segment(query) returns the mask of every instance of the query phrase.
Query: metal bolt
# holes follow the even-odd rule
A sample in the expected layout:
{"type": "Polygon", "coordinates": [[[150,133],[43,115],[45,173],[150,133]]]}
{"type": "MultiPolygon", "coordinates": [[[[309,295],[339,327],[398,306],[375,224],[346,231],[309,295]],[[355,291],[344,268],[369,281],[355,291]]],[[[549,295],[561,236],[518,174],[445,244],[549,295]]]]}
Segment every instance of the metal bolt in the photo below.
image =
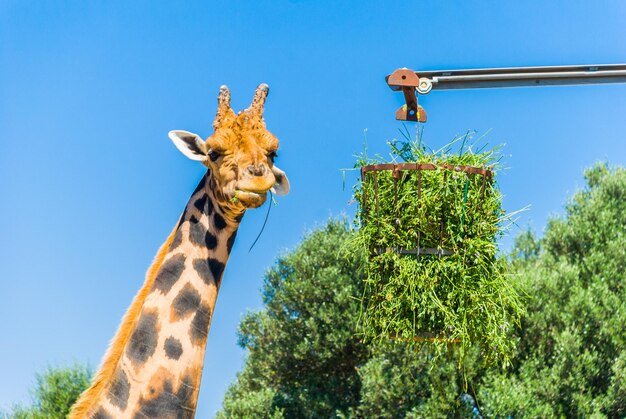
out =
{"type": "Polygon", "coordinates": [[[417,88],[418,93],[422,94],[426,94],[430,92],[432,89],[432,83],[430,79],[426,78],[420,78],[419,80],[419,84],[417,88]]]}

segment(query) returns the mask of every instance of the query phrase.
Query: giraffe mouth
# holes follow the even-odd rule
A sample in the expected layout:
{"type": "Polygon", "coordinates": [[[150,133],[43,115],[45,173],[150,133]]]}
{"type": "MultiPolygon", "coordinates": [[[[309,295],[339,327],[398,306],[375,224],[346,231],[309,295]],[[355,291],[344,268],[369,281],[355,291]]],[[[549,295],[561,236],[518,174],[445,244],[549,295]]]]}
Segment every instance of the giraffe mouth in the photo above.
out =
{"type": "Polygon", "coordinates": [[[250,208],[256,208],[262,205],[265,201],[267,197],[267,192],[258,192],[246,190],[236,189],[231,202],[238,202],[242,203],[245,207],[250,208]]]}

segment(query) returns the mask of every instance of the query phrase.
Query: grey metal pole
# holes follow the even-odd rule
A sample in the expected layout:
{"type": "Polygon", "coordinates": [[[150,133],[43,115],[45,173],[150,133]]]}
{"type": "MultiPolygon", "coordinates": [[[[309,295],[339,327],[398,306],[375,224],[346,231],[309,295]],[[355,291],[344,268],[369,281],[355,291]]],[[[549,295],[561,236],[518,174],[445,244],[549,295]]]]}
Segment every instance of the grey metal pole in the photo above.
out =
{"type": "Polygon", "coordinates": [[[513,87],[559,85],[595,84],[608,83],[626,83],[626,64],[612,64],[608,65],[564,66],[528,67],[500,68],[465,70],[421,71],[416,73],[421,83],[417,87],[418,93],[425,94],[431,90],[427,86],[432,85],[432,89],[439,90],[483,88],[513,87]]]}

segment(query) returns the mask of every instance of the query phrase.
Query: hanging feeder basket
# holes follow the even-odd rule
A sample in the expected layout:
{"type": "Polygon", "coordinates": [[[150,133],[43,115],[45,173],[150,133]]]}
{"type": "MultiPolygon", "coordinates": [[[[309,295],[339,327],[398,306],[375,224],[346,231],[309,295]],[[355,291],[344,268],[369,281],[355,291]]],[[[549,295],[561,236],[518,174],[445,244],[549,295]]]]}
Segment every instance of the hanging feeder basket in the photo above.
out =
{"type": "MultiPolygon", "coordinates": [[[[374,215],[373,220],[377,226],[377,232],[380,233],[381,206],[379,200],[390,199],[387,195],[379,192],[379,175],[384,179],[389,177],[388,173],[378,174],[382,172],[390,172],[393,185],[391,198],[393,214],[388,214],[395,217],[395,236],[398,237],[398,229],[402,228],[402,216],[410,215],[399,208],[398,190],[406,185],[398,185],[398,181],[404,184],[412,181],[416,192],[415,197],[417,204],[415,217],[419,216],[420,200],[424,184],[422,172],[427,171],[443,171],[442,190],[449,187],[448,182],[448,172],[464,173],[467,177],[463,193],[462,212],[460,222],[461,229],[463,228],[468,207],[468,195],[470,182],[475,186],[477,182],[471,182],[470,176],[475,175],[480,176],[479,201],[483,199],[486,187],[490,187],[493,176],[492,170],[470,166],[456,166],[448,164],[414,163],[404,163],[400,164],[381,164],[369,165],[361,167],[361,182],[366,183],[366,175],[371,172],[374,191],[373,202],[374,215]]],[[[421,247],[421,227],[414,228],[415,246],[411,250],[391,242],[392,247],[373,249],[376,254],[388,251],[394,251],[399,254],[414,255],[418,257],[424,255],[447,256],[452,255],[454,251],[443,247],[446,236],[446,218],[450,216],[446,208],[446,202],[442,201],[441,208],[429,222],[440,225],[435,242],[439,243],[437,247],[421,247]],[[440,219],[435,220],[438,214],[440,219]]],[[[367,191],[363,188],[362,205],[365,218],[372,214],[366,208],[372,204],[367,202],[367,191]]],[[[427,179],[426,186],[432,187],[432,182],[427,179]]],[[[480,210],[480,201],[475,209],[480,210]]],[[[408,190],[407,192],[411,193],[409,184],[408,190]]],[[[386,204],[383,208],[390,208],[386,204]]],[[[427,242],[433,243],[432,239],[427,242]]]]}
{"type": "Polygon", "coordinates": [[[367,277],[362,298],[360,329],[365,340],[376,341],[400,340],[410,342],[459,343],[463,354],[471,344],[477,343],[498,358],[506,355],[512,344],[507,340],[507,332],[514,319],[510,316],[520,310],[518,295],[506,278],[506,265],[497,256],[497,239],[501,231],[500,226],[504,212],[501,207],[501,195],[495,184],[493,168],[449,164],[439,155],[432,162],[386,163],[361,166],[361,182],[354,195],[360,204],[358,241],[367,251],[367,277]]]}

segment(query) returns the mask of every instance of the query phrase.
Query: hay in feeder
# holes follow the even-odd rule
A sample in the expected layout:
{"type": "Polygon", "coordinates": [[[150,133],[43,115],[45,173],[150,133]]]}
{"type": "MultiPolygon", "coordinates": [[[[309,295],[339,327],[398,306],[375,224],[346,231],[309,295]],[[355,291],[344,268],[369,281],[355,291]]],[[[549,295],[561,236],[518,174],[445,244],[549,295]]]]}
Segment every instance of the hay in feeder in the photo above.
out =
{"type": "Polygon", "coordinates": [[[429,342],[443,349],[450,343],[457,343],[462,358],[471,345],[479,345],[485,362],[502,361],[506,364],[514,347],[509,331],[518,322],[523,310],[520,297],[507,274],[507,263],[497,256],[497,239],[501,236],[505,214],[501,206],[502,196],[496,185],[494,175],[499,163],[496,150],[474,151],[475,143],[468,145],[466,136],[455,140],[442,150],[429,152],[419,141],[390,142],[393,162],[362,157],[356,166],[361,167],[362,180],[354,195],[360,204],[358,215],[360,222],[356,243],[366,249],[368,256],[367,276],[359,325],[364,338],[369,341],[385,341],[397,339],[419,345],[429,342]],[[460,144],[458,151],[453,152],[454,144],[460,144]]]}

